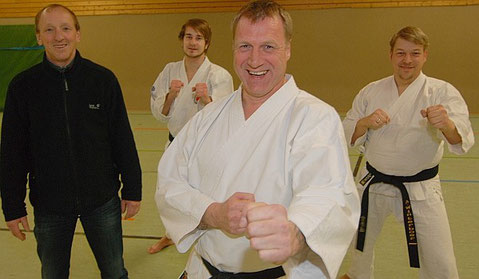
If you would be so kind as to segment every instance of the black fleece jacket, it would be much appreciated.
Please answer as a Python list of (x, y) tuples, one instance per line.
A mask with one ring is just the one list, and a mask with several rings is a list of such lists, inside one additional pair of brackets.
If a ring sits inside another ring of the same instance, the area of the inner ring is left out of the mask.
[(11, 81), (7, 93), (2, 123), (0, 165), (0, 186), (3, 212), (7, 221), (19, 218), (27, 215), (25, 204), (27, 177), (28, 179), (30, 201), (36, 211), (57, 214), (84, 214), (99, 207), (117, 195), (122, 183), (121, 198), (127, 200), (141, 201), (141, 169), (120, 86), (115, 76), (111, 71), (84, 58), (77, 52), (71, 66), (64, 71), (59, 71), (44, 57), (42, 62), (19, 74)]

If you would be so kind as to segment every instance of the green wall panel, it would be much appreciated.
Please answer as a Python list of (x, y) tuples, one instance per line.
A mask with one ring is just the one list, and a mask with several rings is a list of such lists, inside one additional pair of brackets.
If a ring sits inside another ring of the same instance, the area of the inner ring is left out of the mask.
[(20, 72), (40, 62), (43, 54), (43, 47), (38, 46), (36, 41), (34, 25), (0, 25), (0, 111), (3, 111), (4, 103), (8, 85), (13, 77)]

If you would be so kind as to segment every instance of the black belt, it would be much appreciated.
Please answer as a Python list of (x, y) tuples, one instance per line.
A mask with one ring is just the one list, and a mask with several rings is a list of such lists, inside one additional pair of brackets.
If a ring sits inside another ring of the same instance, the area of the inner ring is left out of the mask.
[(204, 264), (212, 276), (210, 279), (275, 279), (286, 275), (281, 265), (274, 268), (262, 270), (257, 272), (238, 272), (240, 273), (224, 272), (220, 271), (203, 258), (202, 259)]
[(419, 263), (416, 232), (413, 213), (408, 193), (404, 183), (407, 182), (417, 182), (427, 180), (435, 177), (438, 173), (438, 165), (432, 168), (424, 170), (412, 176), (396, 176), (384, 174), (378, 171), (367, 162), (366, 163), (366, 167), (369, 172), (369, 174), (359, 182), (364, 185), (371, 179), (364, 191), (361, 203), (361, 215), (359, 223), (357, 242), (356, 248), (361, 251), (363, 251), (366, 232), (369, 196), (369, 186), (380, 182), (392, 185), (398, 188), (401, 193), (403, 205), (403, 213), (405, 232), (407, 241), (410, 266), (418, 268), (420, 267)]
[(175, 137), (169, 132), (168, 139), (169, 137), (170, 144), (174, 139)]

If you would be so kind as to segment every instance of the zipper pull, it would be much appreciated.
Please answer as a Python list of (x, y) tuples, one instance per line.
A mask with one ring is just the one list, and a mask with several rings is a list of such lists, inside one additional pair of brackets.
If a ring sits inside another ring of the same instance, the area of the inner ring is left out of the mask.
[(61, 76), (64, 82), (65, 91), (68, 92), (69, 90), (69, 89), (66, 77), (64, 70), (62, 71), (61, 72)]
[(64, 78), (65, 91), (69, 91), (68, 84), (66, 78)]

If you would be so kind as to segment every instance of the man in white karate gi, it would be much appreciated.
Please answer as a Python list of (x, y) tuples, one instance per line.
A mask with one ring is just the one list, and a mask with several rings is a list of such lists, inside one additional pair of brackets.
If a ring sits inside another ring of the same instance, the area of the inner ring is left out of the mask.
[[(183, 60), (167, 64), (154, 83), (151, 90), (151, 110), (154, 117), (163, 122), (167, 123), (169, 131), (169, 138), (166, 144), (166, 148), (191, 117), (209, 103), (219, 99), (233, 92), (233, 81), (231, 76), (227, 70), (215, 64), (211, 63), (206, 55), (209, 45), (210, 47), (212, 34), (211, 29), (207, 21), (202, 19), (189, 19), (182, 27), (178, 36), (182, 43), (182, 48), (185, 55)], [(148, 249), (148, 252), (152, 254), (160, 251), (164, 248), (173, 244), (170, 238), (166, 235)]]
[(335, 278), (354, 233), (359, 218), (359, 200), (350, 169), (344, 133), (339, 117), (332, 107), (297, 87), (292, 76), (285, 73), (291, 50), (292, 23), (289, 14), (273, 0), (252, 1), (242, 8), (233, 22), (235, 70), (242, 82), (241, 87), (227, 98), (211, 104), (195, 115), (177, 136), (159, 162), (156, 200), (162, 221), (174, 241), (179, 252), (185, 253), (194, 245), (182, 278), (204, 279), (209, 278), (295, 278), (302, 279)]
[(426, 76), (421, 72), (428, 55), (428, 38), (421, 29), (414, 27), (405, 27), (392, 37), (390, 44), (390, 58), (393, 68), (393, 75), (371, 83), (361, 90), (354, 100), (352, 107), (343, 121), (347, 141), (353, 146), (364, 145), (367, 164), (359, 177), (358, 189), (362, 197), (362, 209), (358, 235), (353, 242), (352, 264), (347, 274), (341, 277), (354, 279), (373, 278), (374, 244), (387, 216), (393, 213), (400, 222), (404, 222), (410, 262), (411, 267), (419, 268), (419, 278), (450, 279), (459, 278), (456, 265), (448, 220), (443, 200), (437, 167), (442, 157), (445, 144), (454, 154), (464, 154), (473, 146), (474, 138), (466, 104), (457, 89), (447, 82)]

